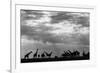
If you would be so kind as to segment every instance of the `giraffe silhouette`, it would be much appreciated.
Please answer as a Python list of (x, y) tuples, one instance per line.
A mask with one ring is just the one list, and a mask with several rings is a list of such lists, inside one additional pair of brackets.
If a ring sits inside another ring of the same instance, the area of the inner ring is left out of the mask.
[(48, 53), (44, 51), (44, 52), (46, 55), (47, 56), (50, 58), (52, 54), (52, 52)]
[(80, 51), (79, 53), (76, 49), (76, 51), (74, 51), (74, 55), (77, 56), (81, 55), (80, 54)]
[(53, 57), (56, 59), (59, 57), (57, 56)]
[(45, 53), (44, 51), (41, 55), (42, 59), (43, 58), (45, 57)]
[(33, 52), (31, 51), (25, 55), (24, 58), (25, 59), (29, 59), (29, 55)]
[(38, 53), (38, 48), (33, 56), (35, 58), (36, 58)]
[(40, 58), (40, 54), (38, 54), (38, 58)]
[(64, 51), (64, 53), (62, 53), (62, 57), (66, 57), (70, 55), (71, 54), (67, 51)]
[(86, 54), (84, 50), (83, 51), (82, 55), (85, 56), (86, 56)]
[(83, 57), (89, 57), (89, 52), (87, 53), (86, 54), (84, 50), (83, 53)]
[(70, 55), (70, 56), (74, 56), (74, 55), (69, 49), (68, 51)]

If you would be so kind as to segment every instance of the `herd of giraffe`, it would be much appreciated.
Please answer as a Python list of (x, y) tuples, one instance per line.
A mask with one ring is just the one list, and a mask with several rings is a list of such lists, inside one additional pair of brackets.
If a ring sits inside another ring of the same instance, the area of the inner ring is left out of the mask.
[[(39, 58), (41, 55), (41, 59), (42, 58), (46, 57), (51, 58), (52, 52), (48, 53), (45, 51), (40, 55), (39, 53), (38, 55), (38, 50), (39, 50), (38, 48), (34, 54), (33, 53), (33, 58)], [(25, 55), (24, 58), (25, 59), (29, 59), (29, 55), (34, 52), (31, 51)]]
[[(38, 48), (34, 54), (33, 54), (33, 58), (51, 58), (53, 52), (52, 51), (49, 53), (45, 51), (41, 54), (38, 54), (39, 49)], [(76, 50), (72, 52), (69, 50), (65, 51), (61, 54), (61, 57), (79, 57), (80, 56), (80, 52)], [(29, 59), (29, 55), (33, 53), (34, 52), (31, 51), (27, 53), (24, 57), (24, 59)], [(83, 50), (82, 56), (85, 57), (89, 57), (89, 52), (87, 53), (86, 54)], [(58, 56), (55, 56), (55, 58), (58, 58)]]

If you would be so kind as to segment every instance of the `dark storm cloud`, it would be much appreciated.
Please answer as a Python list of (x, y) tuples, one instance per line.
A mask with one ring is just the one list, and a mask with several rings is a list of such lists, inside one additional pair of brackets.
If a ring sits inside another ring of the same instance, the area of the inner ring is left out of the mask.
[(27, 14), (39, 15), (43, 15), (42, 11), (40, 10), (25, 10), (21, 9), (21, 11), (25, 11), (23, 12)]
[(33, 28), (29, 26), (25, 25), (21, 25), (21, 35), (28, 35), (26, 36), (30, 35), (33, 35)]
[(35, 10), (25, 10), (21, 9), (21, 20), (25, 20), (36, 19), (40, 19), (38, 18), (42, 17), (43, 13), (41, 11)]
[(40, 25), (36, 27), (29, 26), (25, 25), (21, 25), (21, 35), (25, 35), (29, 36), (33, 35), (32, 36), (39, 34), (41, 34), (42, 33), (44, 35), (43, 33), (47, 33), (45, 34), (49, 33), (46, 31), (50, 30), (48, 31), (53, 30), (53, 28), (47, 27), (43, 25)]
[(52, 20), (51, 23), (58, 23), (64, 20), (68, 20), (73, 18), (74, 17), (70, 15), (66, 15), (66, 12), (58, 12), (57, 15), (53, 16), (51, 16)]
[(62, 21), (65, 21), (66, 20), (76, 24), (82, 24), (80, 25), (84, 26), (88, 27), (89, 25), (89, 13), (81, 13), (75, 12), (77, 13), (73, 12), (58, 12), (57, 15), (51, 16), (52, 20), (51, 23), (58, 23)]
[[(55, 15), (50, 15), (51, 20), (51, 24), (58, 23), (66, 20), (76, 24), (82, 24), (80, 25), (88, 27), (89, 25), (89, 13), (83, 12), (84, 13), (74, 12), (64, 12), (50, 11), (46, 11), (46, 12), (50, 12), (50, 13)], [(47, 14), (43, 13), (45, 11), (41, 10), (25, 10), (21, 9), (21, 20), (27, 20), (36, 19), (34, 20), (39, 19), (44, 15), (45, 15)]]
[(82, 24), (84, 26), (89, 27), (89, 17), (79, 17), (77, 21), (77, 24)]

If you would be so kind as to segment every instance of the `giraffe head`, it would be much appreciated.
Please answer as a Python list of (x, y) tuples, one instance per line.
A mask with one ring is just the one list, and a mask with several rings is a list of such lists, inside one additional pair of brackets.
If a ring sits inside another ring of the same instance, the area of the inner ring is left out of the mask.
[(31, 54), (33, 51), (30, 51)]

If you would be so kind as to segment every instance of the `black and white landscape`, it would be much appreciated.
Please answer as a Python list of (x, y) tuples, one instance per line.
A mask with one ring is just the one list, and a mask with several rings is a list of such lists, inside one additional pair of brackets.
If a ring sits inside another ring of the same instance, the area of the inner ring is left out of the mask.
[(41, 62), (52, 61), (63, 61), (80, 60), (89, 60), (90, 56), (89, 58), (90, 53), (89, 46), (89, 13), (85, 12), (79, 12), (55, 11), (37, 10), (27, 10), (21, 9), (20, 11), (21, 17), (20, 15), (21, 36), (21, 48), (20, 46), (21, 54), (21, 63)]

